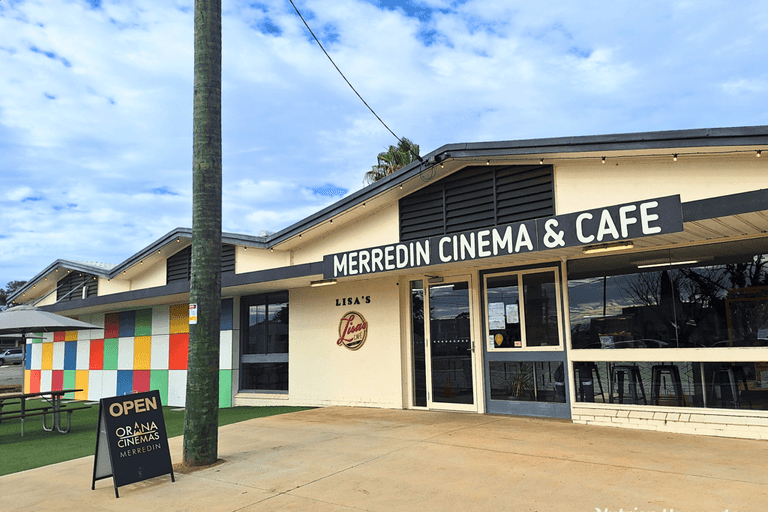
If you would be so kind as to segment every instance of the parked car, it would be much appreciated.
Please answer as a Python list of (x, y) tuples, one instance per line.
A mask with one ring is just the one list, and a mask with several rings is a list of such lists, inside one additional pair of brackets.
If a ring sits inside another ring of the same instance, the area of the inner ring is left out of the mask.
[(0, 353), (0, 366), (7, 364), (21, 364), (23, 361), (23, 348), (19, 347), (20, 348), (14, 348), (8, 349)]

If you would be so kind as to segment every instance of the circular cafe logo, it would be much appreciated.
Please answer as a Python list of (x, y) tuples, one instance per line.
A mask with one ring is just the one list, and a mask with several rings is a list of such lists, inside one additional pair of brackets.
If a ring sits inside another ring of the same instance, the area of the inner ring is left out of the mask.
[(343, 315), (339, 324), (339, 337), (337, 341), (337, 345), (343, 345), (351, 350), (356, 350), (360, 348), (366, 340), (368, 328), (368, 324), (364, 318), (359, 312), (351, 311)]

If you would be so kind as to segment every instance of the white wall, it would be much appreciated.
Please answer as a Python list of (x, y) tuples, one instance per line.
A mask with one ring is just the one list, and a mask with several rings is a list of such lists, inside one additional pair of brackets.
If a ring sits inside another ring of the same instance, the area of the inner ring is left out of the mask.
[[(290, 291), (289, 360), (289, 395), (265, 395), (257, 393), (238, 393), (235, 405), (267, 404), (272, 405), (337, 405), (403, 408), (399, 300), (397, 280), (392, 278), (361, 281), (318, 288), (303, 288)], [(359, 312), (368, 323), (368, 336), (362, 347), (353, 351), (337, 344), (340, 319), (349, 311)], [(343, 298), (359, 299), (360, 304), (343, 305)], [(370, 297), (370, 303), (366, 303), (365, 297)]]
[(763, 158), (756, 158), (753, 153), (729, 157), (703, 156), (681, 156), (675, 163), (670, 155), (656, 158), (624, 159), (612, 159), (609, 155), (604, 165), (598, 159), (558, 163), (555, 167), (555, 181), (556, 211), (558, 215), (600, 207), (678, 194), (684, 202), (768, 188), (768, 170)]
[(399, 228), (398, 205), (396, 202), (388, 206), (360, 219), (341, 226), (333, 230), (329, 236), (316, 239), (293, 251), (293, 264), (298, 264), (321, 261), (325, 255), (361, 248), (378, 246), (399, 241)]

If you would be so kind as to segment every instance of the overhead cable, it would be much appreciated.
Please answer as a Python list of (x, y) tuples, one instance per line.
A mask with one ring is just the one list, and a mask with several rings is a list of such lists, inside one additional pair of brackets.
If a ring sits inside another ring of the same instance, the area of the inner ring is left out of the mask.
[(289, 0), (294, 9), (308, 30), (329, 60), (333, 65), (337, 71), (362, 102), (388, 131), (401, 143), (407, 146), (409, 151), (421, 162), (424, 160), (413, 150), (411, 145), (406, 143), (391, 130), (388, 126), (370, 106), (358, 92), (349, 81), (330, 56), (312, 30), (292, 0)]

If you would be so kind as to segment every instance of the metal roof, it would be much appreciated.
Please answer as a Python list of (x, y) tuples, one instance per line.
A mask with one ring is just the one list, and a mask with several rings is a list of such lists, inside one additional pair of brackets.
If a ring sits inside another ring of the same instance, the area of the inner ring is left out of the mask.
[[(256, 236), (232, 233), (222, 233), (222, 242), (250, 247), (269, 248), (298, 235), (350, 209), (405, 183), (426, 170), (447, 160), (476, 159), (568, 153), (580, 153), (663, 149), (669, 151), (697, 148), (730, 147), (763, 145), (768, 149), (768, 125), (756, 126), (645, 132), (601, 135), (447, 144), (423, 156), (421, 161), (416, 161), (388, 176), (275, 233), (265, 236)], [(119, 264), (90, 263), (59, 259), (47, 267), (7, 299), (13, 300), (59, 266), (74, 270), (88, 272), (108, 279), (112, 278), (176, 239), (181, 238), (192, 239), (192, 228), (176, 228)]]
[(706, 148), (725, 146), (768, 145), (768, 125), (744, 127), (697, 129), (551, 138), (489, 142), (447, 144), (423, 156), (423, 162), (417, 161), (382, 179), (342, 199), (286, 228), (267, 237), (267, 246), (270, 247), (297, 235), (341, 213), (406, 182), (428, 169), (448, 159), (482, 159), (503, 157), (565, 153), (576, 153), (665, 149), (671, 151), (697, 147)]

